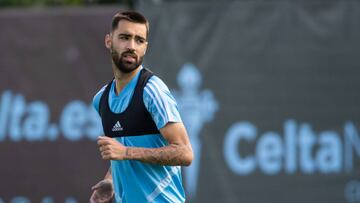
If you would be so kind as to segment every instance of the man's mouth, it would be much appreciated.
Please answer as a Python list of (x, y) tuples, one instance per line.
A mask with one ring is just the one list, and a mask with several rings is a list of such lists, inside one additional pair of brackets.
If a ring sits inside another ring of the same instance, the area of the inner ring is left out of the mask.
[(123, 57), (122, 57), (125, 62), (131, 63), (135, 63), (136, 61), (136, 56), (133, 54), (123, 54)]

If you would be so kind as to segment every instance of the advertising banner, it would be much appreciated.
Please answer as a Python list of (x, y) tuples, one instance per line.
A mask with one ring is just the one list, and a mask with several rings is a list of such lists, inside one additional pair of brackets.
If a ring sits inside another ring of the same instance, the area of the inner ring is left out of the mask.
[[(345, 1), (316, 1), (312, 2), (288, 1), (243, 1), (140, 1), (136, 6), (150, 21), (149, 46), (144, 61), (144, 66), (150, 69), (168, 85), (176, 100), (196, 157), (190, 167), (183, 167), (183, 178), (188, 202), (246, 202), (250, 203), (271, 202), (310, 202), (319, 203), (360, 202), (360, 56), (360, 2), (355, 0)], [(103, 178), (109, 166), (108, 162), (102, 160), (96, 144), (96, 137), (103, 134), (99, 118), (91, 104), (94, 94), (112, 78), (110, 57), (104, 45), (104, 36), (109, 30), (112, 15), (122, 7), (110, 7), (25, 10), (1, 10), (0, 18), (0, 203), (51, 203), (56, 202), (73, 203), (88, 202), (91, 192), (90, 187)]]
[(151, 21), (149, 51), (146, 60), (146, 65), (162, 74), (165, 81), (172, 87), (177, 100), (195, 152), (195, 159), (190, 167), (184, 169), (184, 178), (189, 202), (313, 202), (319, 203), (360, 202), (360, 105), (360, 77), (360, 1), (255, 1), (168, 1), (152, 4), (147, 1), (141, 1), (140, 9)]

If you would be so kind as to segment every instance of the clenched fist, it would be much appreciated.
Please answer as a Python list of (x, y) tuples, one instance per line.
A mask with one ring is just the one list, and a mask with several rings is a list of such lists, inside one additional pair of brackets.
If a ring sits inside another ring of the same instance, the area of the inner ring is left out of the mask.
[(126, 151), (126, 147), (120, 143), (116, 140), (112, 138), (104, 136), (99, 136), (97, 142), (99, 148), (100, 154), (101, 152), (102, 159), (107, 160), (123, 160), (125, 159)]

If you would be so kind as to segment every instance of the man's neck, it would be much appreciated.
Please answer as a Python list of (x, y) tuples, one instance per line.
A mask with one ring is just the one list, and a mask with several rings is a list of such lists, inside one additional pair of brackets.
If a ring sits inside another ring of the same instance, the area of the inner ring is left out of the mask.
[(122, 72), (115, 67), (113, 67), (114, 77), (115, 77), (116, 91), (116, 95), (119, 95), (120, 93), (123, 89), (136, 75), (141, 68), (140, 67), (142, 66), (139, 66), (133, 71), (129, 73), (126, 73)]

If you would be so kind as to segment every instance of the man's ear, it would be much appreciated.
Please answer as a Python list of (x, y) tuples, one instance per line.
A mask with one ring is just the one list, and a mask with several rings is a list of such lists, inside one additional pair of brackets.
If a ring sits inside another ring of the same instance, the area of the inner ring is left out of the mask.
[(112, 44), (111, 38), (111, 34), (106, 34), (105, 39), (105, 47), (109, 49), (111, 49), (111, 42)]

